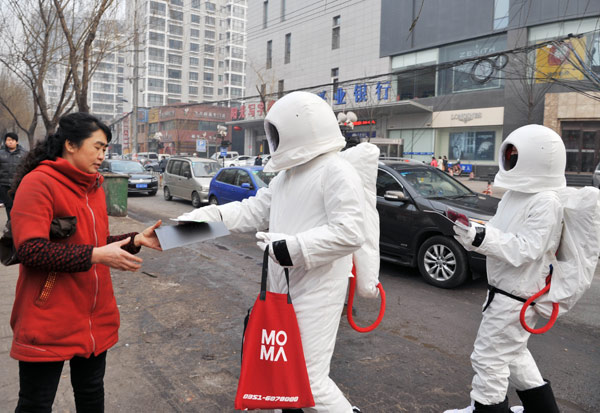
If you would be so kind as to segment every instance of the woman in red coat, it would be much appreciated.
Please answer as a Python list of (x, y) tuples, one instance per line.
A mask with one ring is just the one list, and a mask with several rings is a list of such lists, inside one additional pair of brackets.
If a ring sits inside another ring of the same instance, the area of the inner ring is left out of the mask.
[[(77, 412), (104, 412), (104, 378), (106, 353), (118, 340), (119, 316), (110, 275), (110, 268), (131, 271), (139, 270), (142, 259), (133, 256), (144, 246), (160, 250), (160, 245), (154, 232), (160, 221), (142, 232), (110, 236), (104, 190), (101, 186), (103, 178), (98, 171), (111, 137), (110, 129), (95, 117), (86, 113), (74, 113), (62, 117), (57, 132), (36, 145), (22, 164), (13, 184), (16, 191), (11, 218), (14, 243), (21, 263), (11, 321), (14, 336), (10, 355), (19, 361), (20, 390), (17, 411), (50, 412), (65, 359), (69, 360)], [(75, 232), (66, 238), (56, 239), (50, 236), (52, 219), (67, 217), (76, 223)]]

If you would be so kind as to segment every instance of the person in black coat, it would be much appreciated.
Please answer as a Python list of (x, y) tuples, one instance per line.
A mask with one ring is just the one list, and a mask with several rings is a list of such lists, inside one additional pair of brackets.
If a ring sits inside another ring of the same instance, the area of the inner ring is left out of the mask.
[(258, 154), (255, 159), (254, 161), (254, 165), (257, 166), (262, 166), (263, 162), (262, 158), (260, 154)]
[(18, 134), (11, 132), (5, 134), (4, 139), (4, 144), (0, 151), (0, 202), (4, 203), (8, 219), (10, 219), (10, 212), (13, 203), (13, 199), (8, 192), (11, 187), (13, 178), (16, 172), (16, 170), (22, 159), (24, 159), (27, 153), (22, 146), (18, 144)]

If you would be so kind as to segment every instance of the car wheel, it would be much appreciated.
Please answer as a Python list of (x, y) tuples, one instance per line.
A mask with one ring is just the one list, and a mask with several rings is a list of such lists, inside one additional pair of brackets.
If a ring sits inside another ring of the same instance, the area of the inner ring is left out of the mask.
[(194, 192), (192, 192), (191, 200), (192, 202), (192, 206), (195, 208), (199, 208), (201, 205), (201, 199), (199, 195), (195, 190)]
[(209, 200), (209, 204), (212, 205), (218, 205), (218, 201), (216, 197), (213, 195), (214, 196), (210, 196)]
[(418, 253), (418, 266), (421, 274), (426, 282), (438, 287), (445, 288), (453, 288), (465, 282), (467, 278), (468, 272), (467, 256), (465, 251), (453, 238), (437, 235), (426, 240), (421, 246)]
[(163, 189), (163, 191), (164, 199), (168, 201), (172, 200), (172, 196), (171, 196), (169, 188), (166, 185)]
[(155, 196), (157, 192), (156, 190), (152, 191), (151, 191), (147, 194), (150, 196)]

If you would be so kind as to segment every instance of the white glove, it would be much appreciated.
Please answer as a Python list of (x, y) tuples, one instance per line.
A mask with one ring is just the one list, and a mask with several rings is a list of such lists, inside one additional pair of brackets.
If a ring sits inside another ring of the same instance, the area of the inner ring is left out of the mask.
[(256, 237), (258, 240), (257, 245), (263, 252), (268, 246), (269, 250), (269, 256), (278, 264), (285, 267), (296, 267), (304, 265), (304, 259), (300, 245), (296, 237), (279, 233), (273, 233), (257, 232)]
[(184, 214), (177, 217), (178, 220), (189, 221), (216, 222), (222, 222), (222, 217), (217, 206), (215, 205), (210, 205), (205, 207), (199, 208)]
[[(456, 235), (454, 237), (466, 250), (473, 251), (480, 245), (483, 240), (485, 236), (485, 227), (481, 225), (475, 225), (467, 226), (457, 221), (453, 227), (453, 229)], [(476, 242), (474, 241), (478, 238)]]

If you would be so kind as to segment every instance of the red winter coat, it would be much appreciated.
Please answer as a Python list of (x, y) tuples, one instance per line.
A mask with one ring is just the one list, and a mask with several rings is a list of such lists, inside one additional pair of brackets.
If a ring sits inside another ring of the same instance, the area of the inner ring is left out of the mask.
[[(14, 334), (10, 356), (18, 360), (38, 362), (68, 360), (74, 356), (89, 357), (92, 353), (98, 355), (113, 346), (118, 340), (119, 314), (114, 296), (109, 267), (101, 264), (92, 265), (89, 270), (81, 272), (49, 272), (20, 264), (19, 277), (16, 288), (16, 296), (10, 322)], [(84, 173), (59, 156), (56, 161), (44, 161), (35, 169), (24, 177), (16, 193), (11, 217), (14, 242), (17, 249), (26, 241), (37, 238), (48, 239), (52, 218), (73, 216), (77, 218), (76, 232), (70, 238), (54, 242), (91, 245), (95, 247), (106, 245), (109, 229), (104, 189), (100, 186), (104, 178), (100, 175)]]

